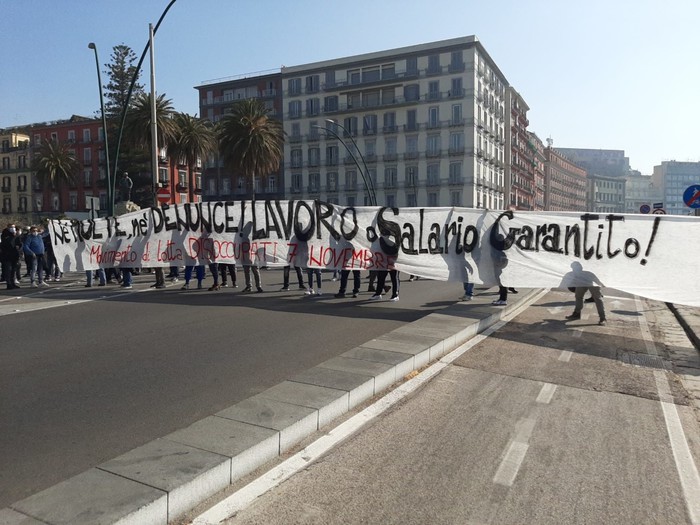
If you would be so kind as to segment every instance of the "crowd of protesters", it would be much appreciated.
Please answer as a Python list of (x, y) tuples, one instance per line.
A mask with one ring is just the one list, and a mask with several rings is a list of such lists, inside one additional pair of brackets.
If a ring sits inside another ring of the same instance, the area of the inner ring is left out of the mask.
[[(24, 279), (28, 279), (29, 287), (47, 287), (49, 281), (61, 281), (62, 273), (56, 260), (48, 234), (42, 226), (19, 227), (11, 222), (0, 234), (0, 283), (4, 282), (7, 289), (19, 288)], [(25, 273), (21, 274), (23, 264)]]

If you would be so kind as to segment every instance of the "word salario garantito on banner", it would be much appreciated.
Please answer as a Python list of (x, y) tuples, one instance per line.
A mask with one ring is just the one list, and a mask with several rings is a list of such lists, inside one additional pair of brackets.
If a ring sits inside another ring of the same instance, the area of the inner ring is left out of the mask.
[[(610, 214), (494, 211), (456, 207), (428, 208), (344, 207), (320, 201), (290, 200), (206, 202), (145, 209), (117, 217), (79, 221), (50, 221), (50, 231), (54, 250), (65, 271), (92, 269), (100, 267), (147, 267), (220, 263), (337, 269), (346, 268), (371, 270), (392, 268), (428, 278), (490, 284), (500, 280), (515, 286), (559, 287), (582, 278), (571, 274), (571, 263), (578, 260), (606, 286), (654, 297), (700, 296), (695, 277), (689, 274), (685, 292), (676, 291), (680, 280), (662, 277), (681, 260), (687, 260), (697, 273), (700, 248), (688, 239), (700, 238), (700, 220), (691, 217), (649, 216), (630, 214)], [(505, 269), (493, 270), (499, 253), (508, 259)], [(502, 234), (502, 241), (493, 242), (494, 232)], [(661, 291), (667, 285), (671, 290)]]

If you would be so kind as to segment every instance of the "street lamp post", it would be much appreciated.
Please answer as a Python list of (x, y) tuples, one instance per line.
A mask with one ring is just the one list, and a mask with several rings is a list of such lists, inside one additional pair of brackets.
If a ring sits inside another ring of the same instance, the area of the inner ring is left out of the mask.
[[(365, 170), (362, 169), (355, 155), (344, 140), (333, 130), (324, 126), (313, 125), (312, 127), (323, 130), (336, 138), (345, 148), (352, 158), (359, 171), (364, 183), (366, 192), (369, 198), (371, 205), (376, 205), (376, 197), (373, 185), (370, 178), (365, 160), (353, 138), (353, 143), (358, 154), (362, 160)], [(345, 130), (350, 135), (347, 129), (331, 120), (327, 120), (325, 121), (339, 126)]]
[(110, 162), (106, 117), (104, 107), (103, 94), (100, 69), (97, 49), (94, 43), (90, 42), (87, 47), (94, 51), (97, 72), (99, 95), (100, 93), (100, 103), (102, 122), (105, 150), (106, 174), (107, 180), (107, 197), (108, 209), (107, 211), (109, 216), (113, 215), (112, 202), (112, 191), (113, 191), (111, 179)]
[[(150, 38), (149, 38), (134, 72), (127, 95), (127, 98), (122, 109), (118, 133), (117, 144), (115, 152), (114, 166), (115, 178), (116, 176), (121, 144), (124, 125), (129, 102), (143, 62), (150, 46)], [(176, 0), (171, 0), (161, 15), (153, 30), (153, 34), (155, 35), (161, 23), (169, 10)], [(112, 192), (112, 199), (110, 203), (110, 215), (113, 215), (114, 203), (114, 192)]]
[[(335, 126), (337, 126), (344, 130), (347, 135), (350, 139), (361, 159), (365, 169), (366, 181), (370, 189), (371, 194), (370, 195), (372, 205), (377, 205), (374, 184), (372, 179), (369, 175), (369, 171), (366, 164), (365, 159), (360, 150), (354, 138), (352, 133), (344, 126), (339, 123), (334, 121), (330, 119), (325, 119), (326, 122)], [(346, 144), (339, 137), (339, 139), (344, 145), (348, 151), (350, 151)]]

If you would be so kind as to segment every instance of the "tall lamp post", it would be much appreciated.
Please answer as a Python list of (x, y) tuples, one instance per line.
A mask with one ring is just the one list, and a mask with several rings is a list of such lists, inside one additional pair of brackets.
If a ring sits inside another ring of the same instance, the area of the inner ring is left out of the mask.
[(325, 119), (329, 124), (336, 125), (345, 130), (352, 140), (354, 146), (363, 163), (364, 169), (360, 166), (356, 156), (344, 140), (333, 130), (327, 127), (315, 125), (313, 127), (321, 129), (335, 137), (345, 148), (350, 155), (359, 171), (364, 183), (366, 192), (370, 200), (370, 204), (376, 206), (377, 202), (373, 184), (364, 158), (352, 136), (348, 130), (343, 126), (329, 119)]
[(104, 107), (103, 94), (100, 69), (97, 49), (94, 43), (90, 42), (87, 47), (94, 51), (97, 72), (98, 86), (100, 97), (100, 103), (105, 150), (106, 173), (107, 181), (107, 201), (108, 209), (107, 211), (109, 216), (113, 215), (112, 201), (112, 191), (113, 191), (111, 179), (110, 162), (108, 138), (107, 125)]
[[(147, 42), (133, 75), (121, 115), (114, 161), (114, 166), (115, 178), (116, 176), (123, 131), (127, 111), (132, 93), (143, 62), (150, 46), (150, 36), (149, 38), (149, 42)], [(155, 35), (161, 23), (169, 10), (176, 0), (171, 0), (161, 15), (153, 30), (153, 35)], [(112, 192), (112, 199), (110, 205), (110, 215), (113, 215), (114, 203), (114, 192)]]

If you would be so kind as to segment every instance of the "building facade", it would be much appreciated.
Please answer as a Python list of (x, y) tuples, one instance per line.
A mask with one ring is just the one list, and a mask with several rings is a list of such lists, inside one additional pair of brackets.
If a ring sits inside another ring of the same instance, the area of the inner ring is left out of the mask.
[(72, 212), (85, 213), (89, 211), (86, 197), (99, 197), (100, 210), (108, 210), (108, 192), (106, 172), (106, 159), (102, 121), (73, 115), (70, 119), (47, 123), (35, 124), (30, 127), (31, 144), (34, 153), (40, 148), (42, 143), (51, 140), (70, 144), (72, 154), (80, 166), (80, 171), (71, 183), (52, 187), (43, 184), (38, 180), (33, 180), (33, 210), (38, 217), (53, 217)]
[[(261, 99), (270, 111), (270, 115), (278, 120), (282, 121), (284, 117), (282, 109), (282, 72), (278, 71), (222, 79), (206, 82), (196, 88), (199, 93), (200, 115), (214, 123), (218, 122), (229, 112), (236, 101), (253, 98)], [(208, 159), (202, 177), (204, 200), (230, 200), (234, 198), (245, 198), (248, 191), (244, 177), (226, 170), (222, 160), (217, 154)], [(280, 199), (284, 197), (284, 164), (281, 164), (280, 169), (264, 177), (254, 177), (254, 191), (257, 198), (272, 199)]]
[(545, 168), (545, 146), (539, 138), (534, 132), (528, 132), (528, 145), (531, 149), (533, 153), (534, 179), (534, 211), (545, 211), (546, 202), (545, 195), (546, 191)]
[(507, 80), (477, 39), (472, 36), (291, 67), (282, 67), (284, 126), (287, 137), (285, 148), (285, 194), (287, 198), (319, 199), (346, 205), (378, 204), (392, 206), (460, 206), (501, 209), (507, 204), (505, 174), (505, 135), (510, 113), (505, 108)]
[(618, 177), (607, 177), (595, 174), (588, 173), (588, 201), (587, 210), (596, 213), (625, 213), (625, 193), (626, 179)]
[(630, 171), (629, 158), (626, 157), (624, 150), (593, 149), (577, 148), (565, 148), (557, 147), (557, 150), (577, 165), (586, 170), (588, 174), (594, 174), (606, 177), (624, 177), (628, 175)]
[(545, 210), (550, 211), (579, 211), (583, 212), (587, 210), (587, 174), (585, 170), (575, 164), (551, 145), (551, 140), (544, 151), (545, 157)]
[(529, 140), (527, 128), (529, 124), (527, 117), (528, 106), (518, 92), (510, 86), (507, 90), (506, 106), (510, 114), (510, 124), (506, 129), (506, 152), (505, 162), (506, 176), (509, 198), (509, 208), (516, 210), (535, 210), (535, 153)]
[(654, 204), (663, 203), (663, 194), (660, 188), (654, 185), (651, 176), (645, 176), (637, 171), (633, 171), (626, 177), (625, 192), (625, 213), (641, 213), (648, 206), (651, 210)]
[(665, 161), (653, 168), (652, 181), (654, 187), (659, 188), (663, 196), (662, 203), (666, 213), (673, 215), (690, 215), (693, 210), (685, 205), (683, 199), (683, 195), (686, 189), (691, 185), (700, 184), (700, 162), (687, 162)]
[(31, 159), (30, 148), (30, 136), (21, 132), (8, 130), (0, 133), (0, 175), (2, 198), (2, 214), (11, 215), (26, 222), (32, 222), (32, 201), (31, 197), (32, 185), (30, 163)]

